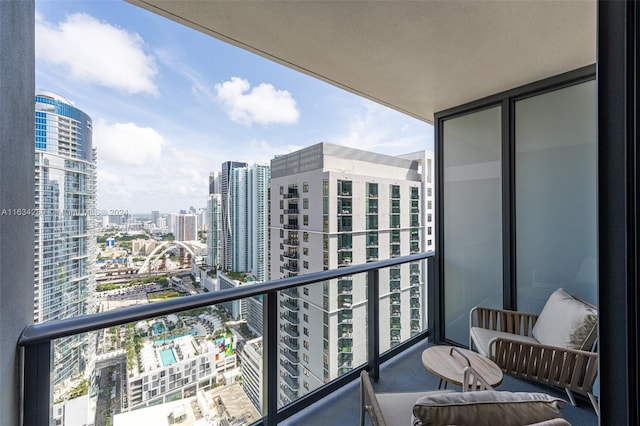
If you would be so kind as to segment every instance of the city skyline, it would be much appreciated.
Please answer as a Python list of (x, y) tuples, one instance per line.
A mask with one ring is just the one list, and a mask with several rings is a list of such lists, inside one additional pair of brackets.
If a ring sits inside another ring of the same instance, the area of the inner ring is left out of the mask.
[(323, 141), (388, 154), (433, 149), (433, 133), (430, 125), (229, 45), (123, 2), (36, 2), (36, 86), (69, 99), (94, 118), (94, 138), (98, 151), (98, 208), (102, 210), (123, 209), (135, 214), (157, 209), (166, 214), (191, 205), (203, 206), (207, 203), (209, 173), (218, 169), (223, 161), (240, 161), (248, 163), (267, 163), (273, 158)]

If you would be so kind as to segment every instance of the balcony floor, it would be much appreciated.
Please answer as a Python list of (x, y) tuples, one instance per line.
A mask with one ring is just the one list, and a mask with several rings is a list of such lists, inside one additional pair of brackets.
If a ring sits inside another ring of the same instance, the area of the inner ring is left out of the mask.
[[(389, 392), (435, 390), (438, 385), (438, 379), (424, 368), (421, 361), (421, 352), (431, 344), (425, 341), (414, 346), (381, 366), (380, 381), (374, 384), (376, 392)], [(280, 424), (288, 426), (309, 425), (327, 426), (334, 425), (359, 425), (359, 381), (354, 381), (330, 396), (320, 401)], [(510, 391), (541, 392), (567, 400), (567, 405), (562, 411), (563, 417), (573, 425), (598, 425), (598, 419), (591, 405), (586, 399), (577, 398), (577, 408), (571, 405), (564, 390), (554, 388), (505, 376), (504, 382), (496, 389)], [(457, 386), (449, 386), (455, 390)], [(368, 417), (366, 424), (370, 424)]]

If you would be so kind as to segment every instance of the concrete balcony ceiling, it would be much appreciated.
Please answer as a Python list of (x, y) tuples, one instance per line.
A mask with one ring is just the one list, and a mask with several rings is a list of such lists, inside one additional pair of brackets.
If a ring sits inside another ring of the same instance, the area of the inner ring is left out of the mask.
[(212, 2), (161, 0), (128, 0), (132, 3), (214, 37), (428, 122), (432, 122), (436, 112), (596, 62), (596, 3), (592, 1), (446, 1), (399, 2), (355, 1), (330, 2), (318, 1), (230, 1)]

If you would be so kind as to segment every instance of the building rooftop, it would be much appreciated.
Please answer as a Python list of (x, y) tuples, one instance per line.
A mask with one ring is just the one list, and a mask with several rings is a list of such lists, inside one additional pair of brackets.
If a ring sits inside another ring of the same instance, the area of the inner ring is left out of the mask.
[[(354, 162), (359, 162), (374, 163), (387, 166), (418, 170), (419, 166), (419, 159), (424, 157), (424, 151), (396, 156), (375, 153), (368, 151), (333, 144), (325, 142), (322, 142), (285, 155), (278, 156), (271, 160), (271, 175), (272, 179), (293, 174), (306, 172), (331, 166), (331, 162), (324, 160), (331, 157), (336, 158), (348, 159)], [(422, 154), (421, 158), (418, 154)]]
[(244, 425), (253, 423), (261, 417), (238, 384), (235, 383), (227, 386), (221, 386), (209, 391), (199, 391), (196, 396), (119, 414), (114, 417), (114, 426), (136, 426), (143, 425), (166, 426), (177, 424), (184, 426), (216, 426), (225, 424)]

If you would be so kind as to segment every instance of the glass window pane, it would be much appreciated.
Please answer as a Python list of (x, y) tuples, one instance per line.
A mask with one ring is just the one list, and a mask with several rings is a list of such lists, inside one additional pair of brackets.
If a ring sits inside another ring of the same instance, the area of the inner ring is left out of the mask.
[(596, 83), (591, 81), (516, 102), (516, 204), (518, 309), (539, 313), (549, 295), (560, 287), (591, 302), (596, 303), (596, 110)]
[(403, 342), (421, 332), (426, 328), (426, 291), (427, 261), (418, 261), (398, 266), (380, 269), (380, 333), (379, 344), (381, 353), (393, 348)]
[(468, 316), (470, 308), (476, 305), (502, 307), (502, 213), (501, 188), (502, 184), (501, 167), (501, 107), (494, 107), (445, 121), (443, 136), (444, 172), (444, 286), (445, 338), (461, 343), (468, 343)]

